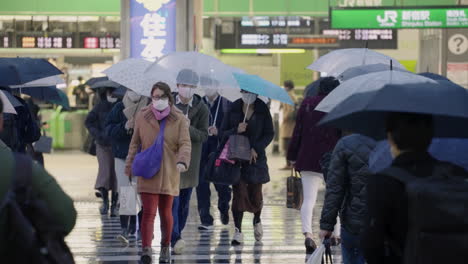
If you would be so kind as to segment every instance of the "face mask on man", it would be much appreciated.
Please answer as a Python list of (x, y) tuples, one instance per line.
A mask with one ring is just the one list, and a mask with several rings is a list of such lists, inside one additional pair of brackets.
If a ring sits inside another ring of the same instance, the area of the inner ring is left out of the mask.
[(193, 97), (194, 89), (195, 88), (192, 88), (184, 86), (179, 86), (179, 96), (180, 94), (183, 98), (190, 99)]
[(256, 94), (248, 93), (242, 93), (242, 99), (245, 104), (253, 104), (257, 98), (257, 95)]
[(168, 107), (169, 107), (169, 100), (167, 99), (159, 99), (157, 100), (153, 99), (152, 102), (153, 107), (157, 110), (159, 111), (163, 111), (164, 110)]
[(107, 101), (111, 103), (114, 103), (118, 101), (118, 98), (114, 97), (110, 95), (107, 95)]

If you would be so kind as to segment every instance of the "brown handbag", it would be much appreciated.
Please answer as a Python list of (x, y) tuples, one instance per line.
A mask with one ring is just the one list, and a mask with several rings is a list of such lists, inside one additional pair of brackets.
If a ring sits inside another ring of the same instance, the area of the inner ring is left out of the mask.
[(296, 172), (293, 168), (291, 171), (291, 175), (287, 179), (287, 188), (286, 207), (295, 209), (300, 210), (303, 202), (303, 192), (302, 181), (300, 176), (297, 171)]
[(250, 161), (251, 159), (251, 147), (248, 136), (238, 135), (231, 135), (229, 138), (229, 147), (227, 156), (229, 160), (244, 161)]

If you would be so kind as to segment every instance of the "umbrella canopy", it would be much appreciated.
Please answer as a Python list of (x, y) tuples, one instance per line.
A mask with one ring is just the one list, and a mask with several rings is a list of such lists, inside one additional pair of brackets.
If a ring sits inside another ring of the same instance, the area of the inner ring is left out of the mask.
[(105, 81), (101, 81), (97, 82), (90, 86), (91, 89), (108, 88), (112, 88), (116, 89), (120, 87), (122, 87), (122, 85), (116, 82), (109, 80), (103, 80)]
[(337, 87), (321, 101), (319, 105), (314, 110), (325, 112), (329, 112), (340, 103), (344, 101), (347, 98), (357, 93), (377, 90), (388, 84), (397, 84), (420, 83), (436, 83), (436, 82), (428, 78), (407, 72), (399, 71), (382, 71), (359, 76), (344, 82)]
[(103, 81), (109, 80), (110, 79), (106, 76), (102, 77), (95, 77), (91, 78), (84, 83), (84, 84), (88, 86), (92, 86), (96, 83)]
[(22, 85), (23, 84), (47, 77), (56, 75), (63, 74), (60, 70), (46, 60), (44, 59), (22, 58), (0, 58), (0, 74), (2, 77), (0, 80), (0, 86)]
[(354, 48), (350, 49), (341, 49), (332, 51), (323, 56), (318, 59), (313, 63), (306, 68), (320, 72), (324, 72), (332, 76), (337, 76), (342, 73), (346, 70), (352, 67), (365, 65), (368, 64), (381, 64), (388, 65), (388, 68), (390, 68), (390, 64), (392, 60), (393, 67), (398, 68), (404, 69), (404, 66), (402, 65), (396, 60), (391, 57), (375, 51), (364, 48)]
[(429, 72), (422, 72), (424, 73), (419, 73), (418, 75), (426, 77), (431, 79), (434, 80), (438, 81), (439, 80), (449, 81), (451, 80), (441, 75)]
[(68, 110), (72, 109), (70, 107), (69, 99), (67, 95), (61, 90), (57, 89), (59, 97), (60, 97), (58, 100), (52, 99), (47, 100), (49, 101), (49, 102), (63, 107), (64, 109)]
[(409, 73), (407, 70), (400, 68), (395, 68), (391, 69), (388, 65), (380, 63), (376, 64), (369, 64), (357, 66), (349, 68), (342, 73), (338, 76), (336, 77), (342, 82), (343, 82), (358, 76), (367, 74), (375, 72), (379, 72), (392, 70), (397, 71), (401, 71)]
[(276, 100), (292, 105), (294, 105), (293, 101), (285, 89), (266, 80), (256, 75), (252, 75), (240, 73), (235, 73), (233, 74), (239, 85), (241, 89), (249, 92), (254, 93), (260, 96), (264, 96), (271, 99)]
[(60, 76), (62, 75), (55, 75), (53, 76), (52, 76), (36, 80), (20, 85), (11, 85), (10, 88), (18, 88), (37, 87), (47, 87), (52, 86), (61, 85), (65, 84), (65, 80)]
[(307, 97), (314, 96), (318, 95), (319, 91), (320, 84), (321, 80), (323, 80), (324, 77), (320, 77), (320, 78), (314, 81), (308, 85), (306, 86), (305, 91), (304, 97)]
[(348, 130), (381, 139), (386, 138), (385, 125), (387, 115), (392, 112), (400, 112), (424, 114), (429, 114), (434, 116), (434, 137), (445, 137), (468, 138), (468, 121), (468, 91), (463, 88), (455, 86), (446, 86), (436, 83), (420, 83), (418, 84), (402, 84), (398, 85), (392, 84), (386, 85), (381, 89), (374, 91), (356, 94), (348, 98), (332, 110), (319, 124), (333, 126), (340, 129)]
[(143, 59), (139, 59), (131, 58), (118, 62), (102, 72), (107, 75), (109, 79), (120, 84), (137, 93), (148, 97), (153, 84), (150, 83), (150, 81), (145, 79), (144, 74), (145, 70), (153, 63)]
[(26, 94), (34, 98), (39, 100), (48, 102), (51, 100), (60, 100), (60, 96), (59, 91), (61, 91), (55, 87), (57, 86), (47, 86), (43, 87), (29, 87), (21, 88), (19, 89), (21, 93)]
[(8, 97), (6, 95), (4, 91), (0, 90), (0, 100), (2, 100), (3, 104), (3, 113), (16, 114), (17, 114), (16, 110), (15, 110), (13, 105), (10, 101)]

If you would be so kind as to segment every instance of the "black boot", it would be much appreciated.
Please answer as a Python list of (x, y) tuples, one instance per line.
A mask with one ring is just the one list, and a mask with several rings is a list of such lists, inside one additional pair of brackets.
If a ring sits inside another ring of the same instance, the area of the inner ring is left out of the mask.
[(116, 217), (118, 214), (119, 209), (118, 200), (118, 193), (113, 191), (112, 194), (111, 211), (111, 217)]
[(100, 211), (101, 215), (107, 215), (107, 214), (109, 210), (109, 195), (107, 190), (103, 189), (99, 189), (102, 199), (103, 199), (103, 203), (101, 207), (100, 206)]

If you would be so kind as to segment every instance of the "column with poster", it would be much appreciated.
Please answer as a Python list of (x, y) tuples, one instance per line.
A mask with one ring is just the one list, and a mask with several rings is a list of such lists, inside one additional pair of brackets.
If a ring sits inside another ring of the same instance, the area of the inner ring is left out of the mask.
[(468, 89), (468, 29), (448, 29), (447, 44), (447, 77), (454, 82)]
[(142, 58), (153, 61), (165, 54), (176, 51), (176, 0), (130, 0), (130, 57), (135, 58)]

